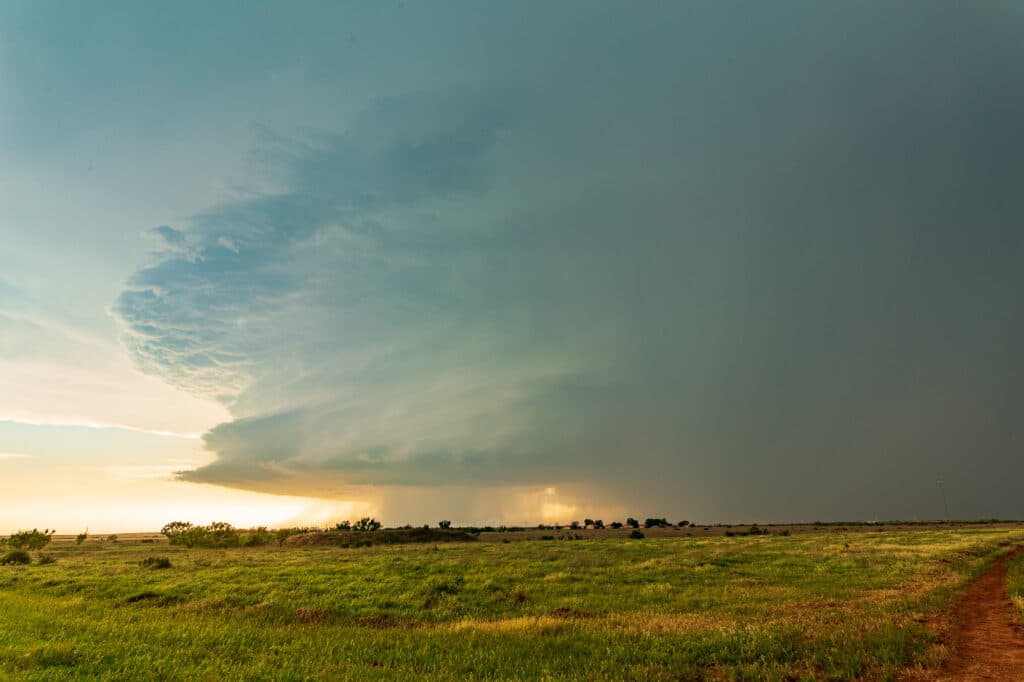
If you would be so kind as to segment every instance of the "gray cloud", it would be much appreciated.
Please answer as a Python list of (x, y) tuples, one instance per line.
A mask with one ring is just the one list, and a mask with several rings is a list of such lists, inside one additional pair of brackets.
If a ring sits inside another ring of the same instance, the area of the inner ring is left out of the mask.
[(682, 504), (705, 515), (766, 518), (933, 515), (934, 475), (958, 479), (961, 514), (1020, 515), (1008, 474), (1018, 474), (1015, 397), (1024, 377), (1015, 356), (1024, 332), (1024, 315), (1011, 292), (1024, 289), (1021, 178), (1020, 46), (987, 8), (892, 9), (881, 23), (875, 8), (759, 8), (746, 22), (725, 9), (670, 9), (586, 20), (557, 60), (558, 42), (540, 43), (523, 65), (495, 64), (516, 87), (439, 88), (376, 100), (341, 132), (280, 143), (258, 155), (280, 171), (285, 191), (211, 208), (187, 221), (188, 256), (170, 251), (136, 274), (115, 305), (127, 345), (141, 366), (190, 391), (226, 401), (237, 419), (206, 434), (217, 460), (184, 479), (272, 491), (345, 496), (360, 486), (494, 485), (575, 482), (622, 502), (662, 509)]
[(185, 244), (185, 234), (181, 231), (166, 225), (152, 229), (152, 233), (168, 247), (177, 248)]

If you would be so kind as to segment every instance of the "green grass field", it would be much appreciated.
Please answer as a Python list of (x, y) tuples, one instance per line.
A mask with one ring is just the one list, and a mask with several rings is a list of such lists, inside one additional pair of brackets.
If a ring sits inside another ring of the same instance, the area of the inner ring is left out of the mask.
[[(904, 667), (935, 667), (946, 653), (934, 630), (958, 590), (1010, 545), (1024, 540), (1024, 529), (819, 532), (797, 536), (557, 540), (382, 546), (358, 549), (274, 546), (232, 550), (188, 549), (158, 544), (55, 544), (45, 550), (55, 563), (0, 567), (0, 677), (38, 679), (592, 679), (813, 679), (888, 678)], [(172, 567), (161, 569), (142, 566), (147, 557), (168, 557)]]
[(1024, 554), (1017, 557), (1009, 564), (1007, 574), (1007, 591), (1015, 605), (1022, 619), (1024, 619)]

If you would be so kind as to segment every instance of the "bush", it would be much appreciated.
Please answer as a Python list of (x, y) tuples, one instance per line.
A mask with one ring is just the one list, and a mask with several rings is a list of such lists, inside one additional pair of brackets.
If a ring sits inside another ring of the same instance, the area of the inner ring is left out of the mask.
[(610, 523), (610, 527), (613, 529), (619, 529), (623, 527), (623, 523), (617, 521)]
[(592, 525), (596, 529), (604, 529), (605, 525), (602, 519), (595, 519)]
[(631, 528), (639, 528), (639, 523), (635, 518), (629, 517), (626, 521), (626, 525)]
[(111, 543), (117, 543), (118, 541), (118, 535), (116, 534), (112, 534), (107, 537), (107, 541)]
[(450, 529), (451, 527), (451, 521), (449, 520), (442, 520), (438, 522), (438, 527), (442, 529)]
[(335, 524), (335, 530), (340, 531), (347, 531), (351, 530), (352, 525), (350, 521), (346, 520)]
[(142, 567), (154, 569), (167, 569), (172, 567), (171, 561), (166, 557), (146, 557), (141, 563)]
[(409, 529), (384, 529), (374, 532), (344, 531), (334, 531), (293, 534), (284, 544), (299, 546), (321, 545), (347, 547), (367, 547), (375, 545), (384, 545), (414, 543), (424, 543), (477, 541), (477, 537), (461, 529), (413, 528)]
[(22, 549), (14, 549), (9, 551), (0, 558), (0, 565), (25, 565), (31, 563), (31, 558), (28, 552)]
[(192, 523), (177, 521), (166, 524), (161, 530), (161, 534), (165, 535), (171, 545), (183, 545), (188, 547), (192, 547), (195, 540), (194, 527)]
[(363, 517), (353, 524), (353, 530), (358, 531), (375, 531), (380, 529), (382, 524), (374, 518), (368, 517)]
[(21, 531), (10, 536), (7, 541), (8, 545), (17, 549), (39, 550), (50, 542), (55, 530), (46, 529), (42, 532), (34, 529), (31, 531)]
[(40, 553), (37, 558), (36, 564), (43, 565), (52, 564), (56, 562), (56, 556), (49, 554), (44, 554)]
[(644, 528), (653, 528), (658, 527), (660, 528), (669, 527), (672, 525), (664, 518), (647, 518), (644, 523)]
[(686, 527), (690, 525), (690, 522), (687, 520), (683, 520), (678, 522), (677, 526), (681, 528)]
[(643, 532), (637, 529), (633, 529), (628, 537), (631, 539), (643, 539), (645, 536)]
[(87, 533), (84, 532), (79, 534), (76, 537), (76, 544), (80, 545), (85, 541), (86, 541), (88, 537)]
[[(223, 522), (213, 522), (207, 526), (195, 526), (191, 523), (176, 521), (165, 525), (160, 531), (168, 538), (170, 545), (183, 545), (187, 547), (237, 547), (241, 545), (241, 533), (230, 524)], [(273, 536), (265, 529), (256, 529), (259, 539), (265, 539), (268, 543)]]
[(260, 526), (241, 535), (240, 545), (244, 547), (261, 546), (268, 544), (276, 537), (275, 533), (270, 532), (266, 527)]

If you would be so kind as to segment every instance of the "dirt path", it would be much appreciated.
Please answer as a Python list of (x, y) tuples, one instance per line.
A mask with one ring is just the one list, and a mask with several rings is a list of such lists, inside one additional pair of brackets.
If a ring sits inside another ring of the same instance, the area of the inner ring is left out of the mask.
[(1024, 640), (1014, 607), (1006, 592), (1005, 583), (1008, 563), (1024, 551), (1024, 547), (1019, 547), (1000, 560), (985, 574), (969, 586), (967, 592), (955, 608), (953, 614), (954, 627), (949, 636), (952, 654), (937, 676), (937, 680), (1024, 680)]

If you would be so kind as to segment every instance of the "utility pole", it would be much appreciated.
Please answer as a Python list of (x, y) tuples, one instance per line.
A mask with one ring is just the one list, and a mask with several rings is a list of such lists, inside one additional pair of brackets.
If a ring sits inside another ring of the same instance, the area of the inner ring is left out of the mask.
[(949, 519), (948, 508), (946, 498), (944, 491), (944, 481), (938, 478), (937, 483), (939, 487), (942, 498), (944, 511), (944, 520), (948, 521)]

